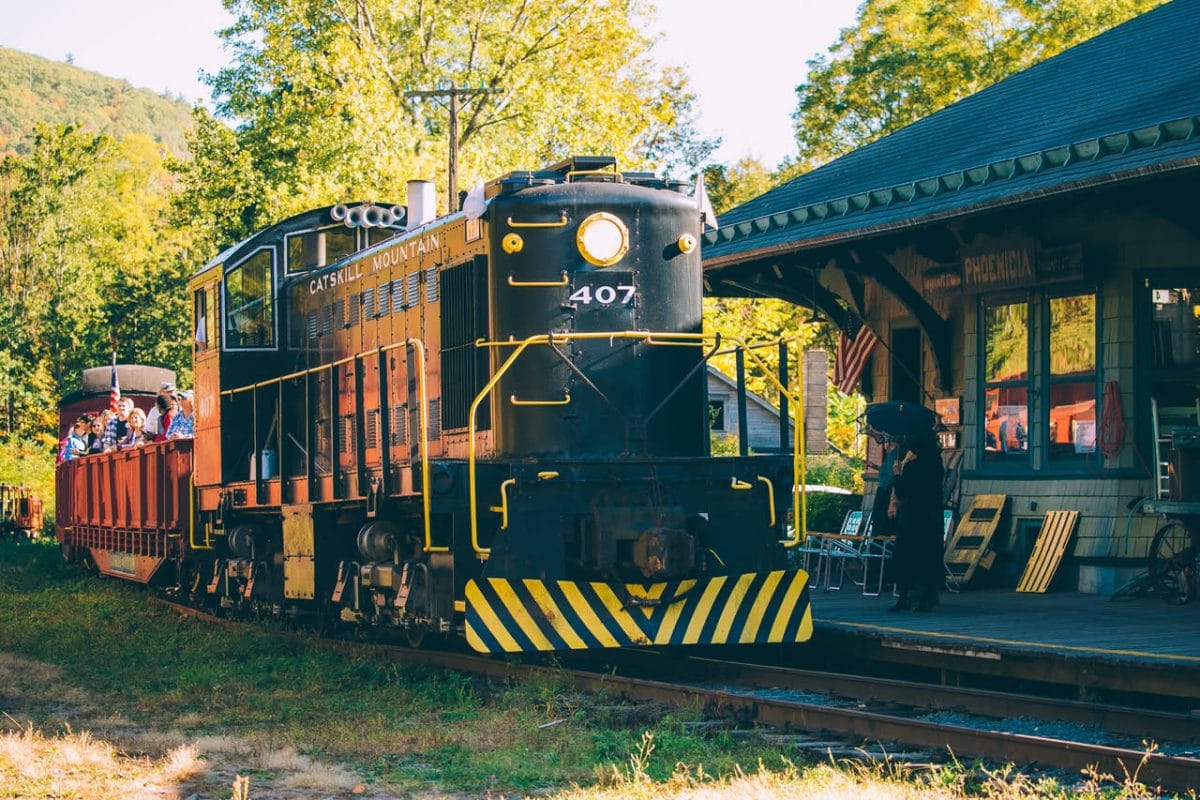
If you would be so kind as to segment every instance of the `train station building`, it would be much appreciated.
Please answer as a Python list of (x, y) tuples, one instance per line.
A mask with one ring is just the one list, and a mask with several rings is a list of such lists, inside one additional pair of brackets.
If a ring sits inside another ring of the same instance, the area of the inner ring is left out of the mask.
[[(1048, 511), (1080, 511), (1055, 586), (1105, 594), (1143, 567), (1163, 502), (1200, 502), (1200, 203), (1200, 60), (1195, 58), (1200, 2), (1175, 0), (728, 211), (702, 243), (707, 290), (711, 295), (776, 297), (804, 305), (853, 335), (861, 322), (878, 337), (860, 387), (869, 401), (916, 400), (943, 412), (945, 458), (956, 479), (951, 505), (961, 515), (979, 495), (1004, 495), (1004, 513), (991, 544), (996, 558), (984, 580), (1015, 587)], [(879, 455), (868, 453), (868, 508)]]

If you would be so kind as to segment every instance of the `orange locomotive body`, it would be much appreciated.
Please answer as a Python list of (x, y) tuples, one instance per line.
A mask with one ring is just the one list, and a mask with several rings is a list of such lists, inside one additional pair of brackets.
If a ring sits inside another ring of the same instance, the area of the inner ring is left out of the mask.
[(23, 486), (0, 485), (0, 535), (35, 537), (41, 532), (43, 525), (43, 500), (34, 494), (30, 488)]
[(701, 279), (696, 205), (677, 182), (614, 171), (611, 159), (574, 159), (540, 171), (513, 173), (489, 184), (474, 213), (432, 218), (432, 185), (410, 183), (408, 208), (370, 204), (317, 209), (281, 222), (222, 252), (191, 279), (194, 302), (195, 438), (68, 462), (59, 473), (59, 536), (69, 557), (88, 555), (107, 574), (152, 583), (225, 610), (325, 618), (399, 632), (415, 643), (432, 634), (460, 633), (479, 651), (560, 650), (630, 645), (800, 641), (811, 633), (805, 573), (788, 568), (784, 548), (799, 539), (784, 528), (787, 509), (798, 511), (798, 443), (775, 454), (711, 458), (704, 372), (722, 340), (700, 330)]

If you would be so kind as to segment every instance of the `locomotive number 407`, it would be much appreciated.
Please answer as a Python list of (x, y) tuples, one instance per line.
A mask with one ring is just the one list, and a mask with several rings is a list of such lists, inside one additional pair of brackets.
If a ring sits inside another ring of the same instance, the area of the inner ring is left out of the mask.
[(616, 304), (627, 305), (631, 303), (636, 291), (636, 286), (632, 285), (619, 284), (614, 286), (610, 285), (602, 285), (594, 287), (588, 285), (584, 285), (575, 290), (569, 297), (569, 301), (585, 305), (594, 303), (602, 305), (609, 305)]

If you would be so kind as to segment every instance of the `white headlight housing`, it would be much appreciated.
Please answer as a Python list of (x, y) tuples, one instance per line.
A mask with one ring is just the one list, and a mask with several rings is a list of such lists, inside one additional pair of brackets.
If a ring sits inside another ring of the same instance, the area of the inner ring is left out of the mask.
[(628, 251), (629, 245), (628, 231), (625, 225), (618, 217), (606, 212), (597, 212), (584, 219), (578, 228), (577, 239), (578, 249), (585, 260), (596, 266), (604, 267), (612, 265), (621, 260)]

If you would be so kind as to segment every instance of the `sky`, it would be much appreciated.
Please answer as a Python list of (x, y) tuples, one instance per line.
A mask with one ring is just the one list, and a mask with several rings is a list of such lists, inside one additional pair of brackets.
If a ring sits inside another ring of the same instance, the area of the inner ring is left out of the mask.
[[(661, 62), (685, 66), (698, 96), (700, 130), (707, 136), (720, 136), (724, 143), (712, 159), (726, 164), (751, 155), (770, 168), (795, 152), (790, 113), (796, 108), (795, 85), (803, 81), (808, 59), (827, 50), (842, 28), (853, 24), (857, 0), (657, 0), (658, 18), (651, 30), (662, 31), (657, 49)], [(47, 5), (27, 0), (0, 0), (0, 45), (60, 61), (70, 55), (78, 67), (129, 81), (132, 85), (181, 95), (190, 102), (209, 100), (209, 91), (199, 80), (200, 70), (215, 72), (230, 60), (215, 32), (231, 20), (217, 0), (55, 0)]]

